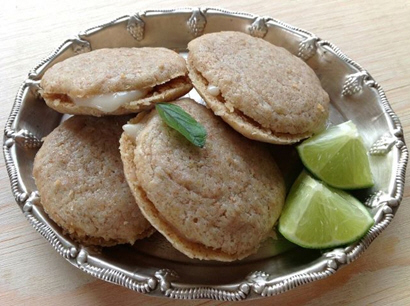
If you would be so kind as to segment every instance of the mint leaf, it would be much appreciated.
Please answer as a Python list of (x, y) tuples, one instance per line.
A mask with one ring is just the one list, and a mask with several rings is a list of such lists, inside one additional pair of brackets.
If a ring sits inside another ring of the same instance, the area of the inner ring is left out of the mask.
[(204, 147), (207, 134), (205, 128), (186, 112), (182, 108), (177, 105), (169, 103), (159, 103), (155, 106), (158, 113), (163, 120), (166, 124), (180, 133), (192, 143), (200, 148)]

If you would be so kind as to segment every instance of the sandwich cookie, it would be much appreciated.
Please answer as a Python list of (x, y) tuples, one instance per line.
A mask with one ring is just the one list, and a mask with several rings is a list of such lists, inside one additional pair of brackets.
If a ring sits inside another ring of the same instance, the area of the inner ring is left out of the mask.
[(151, 224), (171, 242), (174, 247), (189, 257), (207, 260), (232, 261), (241, 259), (257, 251), (262, 241), (268, 237), (283, 207), (285, 195), (285, 188), (282, 175), (265, 144), (252, 141), (240, 135), (205, 107), (189, 99), (184, 99), (174, 102), (205, 127), (207, 134), (206, 145), (202, 148), (196, 147), (180, 134), (166, 125), (155, 110), (140, 113), (125, 126), (120, 141), (120, 149), (126, 178), (133, 194), (144, 215)]
[(136, 240), (150, 235), (154, 230), (143, 216), (139, 209), (124, 177), (123, 168), (118, 147), (118, 143), (122, 130), (122, 126), (128, 118), (120, 117), (109, 117), (99, 118), (87, 116), (74, 116), (65, 121), (46, 137), (42, 146), (35, 157), (33, 174), (41, 199), (41, 203), (48, 216), (74, 239), (86, 245), (111, 246), (117, 244), (129, 243), (133, 244)]
[(160, 102), (171, 101), (189, 92), (192, 86), (188, 77), (185, 60), (174, 51), (163, 48), (125, 48), (99, 49), (72, 57), (56, 64), (46, 71), (40, 83), (40, 92), (48, 106), (62, 113), (99, 116), (108, 115), (117, 115), (135, 113), (141, 110), (150, 108), (154, 103)]
[(190, 77), (194, 86), (215, 114), (219, 116), (236, 130), (250, 139), (277, 144), (291, 144), (301, 140), (324, 128), (329, 111), (329, 96), (322, 88), (319, 80), (315, 73), (306, 63), (283, 48), (274, 45), (264, 40), (239, 32), (220, 32), (204, 35), (191, 41), (188, 45), (189, 52), (187, 60)]

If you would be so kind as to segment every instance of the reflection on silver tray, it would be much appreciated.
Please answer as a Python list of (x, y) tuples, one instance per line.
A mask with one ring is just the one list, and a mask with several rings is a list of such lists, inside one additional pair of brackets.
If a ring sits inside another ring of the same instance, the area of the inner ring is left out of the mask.
[[(346, 56), (330, 42), (322, 40), (311, 33), (285, 24), (273, 18), (212, 8), (186, 8), (171, 10), (150, 10), (120, 17), (108, 23), (87, 30), (76, 37), (65, 41), (50, 55), (29, 72), (28, 78), (19, 89), (12, 111), (6, 124), (3, 149), (12, 189), (16, 201), (33, 227), (45, 237), (61, 256), (78, 268), (98, 278), (121, 285), (141, 293), (178, 298), (207, 298), (223, 300), (239, 300), (279, 294), (303, 284), (327, 277), (357, 258), (392, 220), (402, 199), (408, 153), (399, 120), (392, 110), (382, 89), (367, 71)], [(159, 46), (171, 48), (183, 53), (189, 41), (201, 34), (224, 30), (242, 31), (267, 40), (286, 49), (305, 60), (315, 71), (332, 101), (330, 120), (335, 124), (350, 119), (357, 125), (369, 150), (373, 173), (376, 183), (373, 188), (355, 193), (371, 210), (376, 223), (361, 240), (349, 246), (323, 252), (294, 248), (277, 256), (268, 241), (256, 255), (230, 264), (192, 260), (175, 251), (160, 235), (138, 242), (135, 246), (121, 246), (99, 249), (88, 248), (75, 243), (60, 230), (46, 215), (39, 204), (40, 199), (31, 175), (34, 156), (41, 144), (41, 139), (55, 128), (62, 120), (62, 115), (48, 108), (38, 96), (38, 84), (45, 70), (56, 63), (79, 53), (106, 47), (128, 47)]]

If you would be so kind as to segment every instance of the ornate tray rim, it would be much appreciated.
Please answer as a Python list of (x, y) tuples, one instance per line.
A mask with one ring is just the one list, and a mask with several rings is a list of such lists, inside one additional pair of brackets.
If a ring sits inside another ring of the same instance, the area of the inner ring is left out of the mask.
[[(181, 8), (161, 10), (148, 10), (139, 12), (133, 15), (125, 15), (104, 24), (93, 27), (64, 42), (29, 72), (27, 80), (20, 86), (11, 111), (6, 123), (4, 132), (3, 151), (12, 191), (16, 201), (31, 224), (41, 235), (45, 237), (58, 253), (76, 267), (97, 278), (120, 285), (141, 293), (156, 293), (170, 298), (189, 299), (241, 300), (251, 297), (262, 297), (276, 295), (313, 281), (325, 278), (335, 273), (339, 268), (356, 260), (367, 248), (371, 243), (391, 222), (403, 197), (405, 174), (408, 158), (408, 151), (404, 141), (403, 130), (398, 117), (392, 109), (381, 86), (357, 63), (348, 57), (337, 47), (330, 42), (319, 38), (310, 32), (292, 26), (270, 17), (261, 17), (253, 14), (231, 11), (219, 8), (205, 7), (203, 8)], [(294, 273), (268, 280), (269, 275), (262, 271), (255, 271), (239, 283), (217, 286), (206, 286), (178, 283), (176, 273), (167, 269), (162, 269), (149, 276), (130, 273), (117, 267), (109, 265), (89, 255), (83, 248), (79, 248), (61, 236), (53, 225), (47, 224), (36, 206), (40, 198), (36, 191), (28, 194), (19, 182), (18, 172), (11, 148), (16, 144), (29, 148), (40, 146), (42, 142), (27, 130), (14, 130), (13, 125), (20, 110), (25, 92), (38, 85), (37, 77), (46, 64), (52, 61), (59, 53), (70, 45), (75, 54), (90, 50), (90, 44), (84, 39), (87, 35), (119, 22), (128, 21), (127, 30), (137, 40), (142, 40), (144, 33), (144, 22), (141, 17), (151, 14), (172, 14), (182, 12), (191, 12), (191, 16), (187, 21), (187, 25), (194, 37), (202, 34), (206, 21), (206, 14), (208, 10), (230, 16), (244, 17), (250, 20), (249, 33), (255, 36), (265, 37), (270, 23), (307, 37), (299, 45), (298, 56), (306, 60), (314, 54), (319, 46), (330, 49), (338, 57), (359, 71), (349, 76), (345, 81), (342, 94), (348, 96), (356, 93), (364, 86), (374, 87), (377, 91), (384, 109), (388, 115), (392, 137), (386, 140), (388, 150), (395, 146), (398, 150), (398, 160), (395, 178), (395, 185), (390, 194), (378, 192), (369, 199), (367, 205), (380, 208), (375, 217), (375, 224), (360, 241), (344, 248), (338, 248), (326, 253), (312, 266)]]

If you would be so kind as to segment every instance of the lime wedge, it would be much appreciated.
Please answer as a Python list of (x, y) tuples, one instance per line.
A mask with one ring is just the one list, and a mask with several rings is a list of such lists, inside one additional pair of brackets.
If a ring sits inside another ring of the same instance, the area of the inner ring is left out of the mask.
[(343, 189), (355, 189), (371, 187), (373, 183), (367, 151), (355, 125), (350, 121), (332, 127), (306, 140), (297, 147), (299, 154), (304, 165), (317, 177), (324, 181), (331, 186)]
[(306, 171), (303, 171), (293, 185), (287, 199), (279, 221), (278, 231), (288, 240), (300, 246), (308, 248), (328, 248), (348, 244), (361, 238), (368, 230), (373, 225), (374, 221), (365, 207), (356, 199), (344, 191), (335, 189), (327, 186), (311, 177)]

